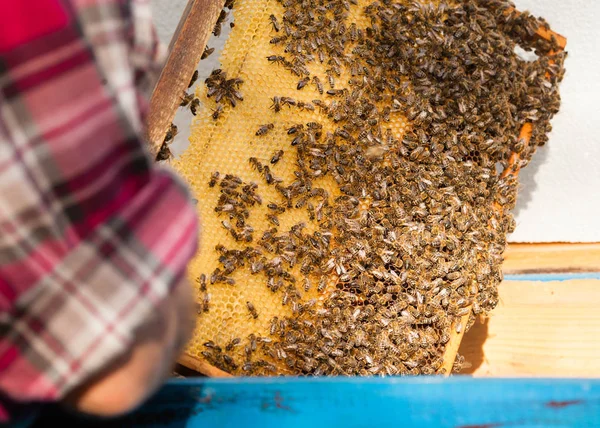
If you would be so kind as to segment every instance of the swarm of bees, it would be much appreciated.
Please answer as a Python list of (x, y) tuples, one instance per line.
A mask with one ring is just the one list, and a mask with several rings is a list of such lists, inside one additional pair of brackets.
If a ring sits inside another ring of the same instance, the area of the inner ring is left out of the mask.
[[(250, 208), (256, 204), (261, 205), (263, 200), (256, 192), (258, 185), (255, 183), (244, 183), (238, 176), (227, 174), (221, 180), (219, 184), (220, 188), (220, 196), (215, 211), (218, 215), (227, 217), (227, 220), (222, 220), (222, 225), (231, 235), (236, 241), (243, 242), (252, 242), (254, 229), (246, 223), (250, 215)], [(219, 173), (214, 173), (209, 184), (210, 187), (214, 187), (219, 177)]]
[[(565, 55), (555, 43), (534, 37), (535, 30), (545, 21), (515, 12), (509, 1), (466, 0), (459, 2), (377, 0), (361, 10), (370, 25), (362, 29), (349, 20), (350, 11), (360, 6), (352, 0), (279, 0), (285, 13), (269, 17), (274, 52), (264, 60), (298, 76), (297, 91), (312, 84), (323, 98), (302, 104), (287, 95), (272, 95), (272, 108), (277, 114), (284, 108), (320, 109), (322, 122), (297, 123), (287, 129), (288, 149), (274, 151), (270, 165), (293, 158), (295, 180), (287, 184), (255, 156), (248, 160), (264, 186), (273, 186), (279, 198), (266, 204), (270, 228), (260, 233), (248, 225), (253, 206), (262, 203), (258, 183), (246, 182), (234, 175), (214, 173), (208, 185), (221, 193), (215, 211), (240, 248), (216, 247), (220, 265), (210, 276), (197, 279), (204, 296), (214, 283), (236, 286), (235, 272), (242, 269), (264, 278), (264, 285), (290, 309), (292, 316), (271, 318), (268, 336), (252, 335), (218, 344), (216, 340), (204, 343), (203, 357), (210, 363), (234, 374), (275, 375), (281, 366), (299, 375), (390, 375), (443, 373), (444, 352), (451, 335), (468, 329), (476, 317), (496, 307), (506, 235), (515, 228), (511, 212), (516, 200), (518, 182), (514, 176), (500, 174), (513, 152), (520, 153), (519, 168), (526, 166), (538, 146), (547, 143), (550, 120), (560, 107), (558, 84), (563, 79)], [(235, 104), (240, 82), (217, 69), (207, 80), (208, 96)], [(278, 218), (291, 210), (306, 210), (313, 227), (301, 222), (284, 231)], [(395, 135), (390, 124), (395, 113), (406, 117), (410, 126), (404, 135)], [(522, 61), (514, 52), (516, 43), (539, 54), (537, 61)], [(248, 300), (244, 309), (250, 320), (264, 319), (259, 306)], [(339, 189), (339, 196), (330, 195), (320, 182), (325, 176), (332, 177)], [(533, 123), (533, 133), (528, 144), (517, 137), (524, 123)], [(327, 65), (324, 77), (310, 74), (311, 63)], [(257, 124), (259, 139), (280, 124)], [(303, 297), (310, 290), (317, 290), (323, 301)], [(453, 369), (459, 371), (465, 358), (458, 356)], [(344, 69), (350, 73), (348, 82), (342, 79)], [(468, 323), (460, 321), (471, 313)]]

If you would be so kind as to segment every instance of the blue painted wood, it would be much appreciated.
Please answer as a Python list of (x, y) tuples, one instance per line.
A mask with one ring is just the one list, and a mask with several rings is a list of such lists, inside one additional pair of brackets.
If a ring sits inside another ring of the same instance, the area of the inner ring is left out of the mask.
[(600, 380), (489, 379), (424, 377), (409, 378), (292, 378), (191, 379), (170, 381), (149, 403), (122, 423), (127, 426), (206, 427), (302, 427), (425, 427), (482, 428), (507, 427), (600, 427)]
[(581, 272), (577, 273), (553, 273), (531, 274), (510, 274), (504, 275), (504, 280), (515, 281), (540, 281), (544, 282), (553, 281), (564, 281), (578, 279), (600, 279), (600, 272)]

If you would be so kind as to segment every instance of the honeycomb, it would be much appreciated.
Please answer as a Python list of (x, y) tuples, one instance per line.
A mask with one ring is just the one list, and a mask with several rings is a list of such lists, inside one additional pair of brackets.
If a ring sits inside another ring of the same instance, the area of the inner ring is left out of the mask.
[[(195, 198), (199, 201), (198, 210), (202, 225), (201, 247), (189, 267), (194, 283), (203, 272), (207, 275), (219, 266), (218, 256), (213, 249), (219, 244), (235, 248), (236, 242), (221, 225), (223, 218), (215, 215), (214, 208), (217, 204), (219, 193), (208, 186), (212, 173), (218, 171), (224, 173), (233, 172), (247, 182), (260, 182), (260, 177), (247, 161), (252, 156), (269, 165), (274, 152), (284, 149), (284, 156), (273, 168), (273, 173), (287, 181), (293, 181), (295, 155), (288, 147), (287, 129), (297, 123), (326, 122), (326, 116), (319, 111), (300, 111), (287, 108), (276, 114), (271, 107), (273, 96), (292, 94), (297, 101), (309, 102), (321, 96), (314, 85), (308, 85), (301, 91), (297, 91), (298, 77), (281, 70), (276, 64), (267, 64), (265, 58), (273, 54), (273, 48), (268, 41), (274, 36), (268, 17), (272, 14), (282, 15), (282, 5), (272, 1), (238, 1), (235, 7), (235, 25), (220, 57), (221, 68), (245, 80), (242, 89), (244, 100), (233, 109), (226, 107), (218, 121), (212, 118), (213, 111), (207, 108), (194, 119), (189, 149), (172, 164), (190, 185)], [(282, 305), (281, 295), (273, 294), (265, 285), (265, 279), (244, 270), (235, 274), (236, 287), (216, 283), (210, 289), (210, 311), (199, 316), (195, 332), (187, 350), (189, 354), (202, 358), (203, 344), (210, 340), (223, 344), (235, 338), (251, 335), (267, 336), (273, 316), (281, 318), (292, 315), (291, 307)], [(267, 202), (280, 200), (277, 191), (270, 187), (260, 186), (260, 192), (265, 203), (253, 209), (249, 220), (257, 231), (264, 231), (274, 226), (265, 218), (268, 213)], [(315, 230), (305, 210), (293, 210), (279, 216), (280, 229), (288, 229), (299, 222), (304, 222)], [(316, 284), (302, 297), (321, 301), (332, 290), (335, 280), (330, 278), (326, 292), (318, 293)], [(400, 139), (406, 126), (406, 119), (398, 114), (389, 125)], [(339, 195), (339, 187), (328, 177), (319, 184), (333, 196)], [(255, 134), (262, 123), (277, 123), (273, 131), (258, 139)], [(201, 87), (196, 94), (204, 106), (215, 105), (206, 95), (206, 88)], [(249, 300), (260, 310), (258, 319), (251, 318), (246, 305)], [(314, 74), (324, 75), (324, 67), (310, 67)], [(243, 347), (239, 347), (233, 355), (242, 359)], [(279, 369), (282, 373), (293, 374), (283, 364)], [(359, 22), (361, 17), (357, 7), (354, 19)], [(347, 80), (349, 76), (346, 70), (339, 80)], [(200, 292), (198, 302), (203, 298)]]
[[(274, 227), (280, 232), (291, 230), (300, 223), (304, 223), (302, 231), (305, 235), (319, 233), (319, 225), (305, 207), (289, 208), (277, 215), (278, 225), (268, 219), (273, 212), (268, 203), (282, 204), (282, 196), (275, 186), (265, 184), (264, 177), (248, 159), (254, 158), (285, 183), (292, 183), (297, 179), (298, 159), (295, 147), (290, 145), (289, 129), (299, 124), (319, 123), (324, 135), (335, 134), (338, 126), (326, 110), (314, 105), (314, 100), (334, 99), (322, 94), (312, 80), (301, 89), (297, 89), (302, 76), (295, 75), (268, 57), (284, 54), (282, 46), (269, 42), (283, 32), (275, 30), (270, 16), (277, 17), (280, 24), (285, 11), (284, 3), (272, 0), (236, 0), (234, 10), (235, 24), (220, 56), (220, 67), (228, 78), (242, 79), (238, 86), (241, 98), (234, 107), (224, 100), (222, 111), (217, 111), (214, 96), (210, 96), (205, 85), (198, 87), (195, 94), (203, 107), (193, 119), (189, 148), (171, 164), (188, 182), (197, 201), (197, 208), (202, 227), (199, 252), (189, 265), (190, 278), (197, 287), (198, 323), (186, 353), (234, 374), (322, 374), (316, 367), (301, 369), (290, 363), (286, 355), (276, 357), (264, 346), (280, 340), (279, 327), (273, 320), (294, 319), (296, 311), (285, 290), (271, 291), (264, 273), (252, 273), (249, 259), (229, 275), (233, 283), (210, 280), (216, 269), (223, 269), (224, 249), (241, 251), (256, 244), (263, 234)], [(228, 173), (241, 181), (237, 190), (256, 182), (256, 189), (241, 192), (248, 195), (255, 191), (261, 201), (248, 205), (246, 222), (253, 227), (252, 242), (235, 239), (231, 231), (234, 220), (224, 212), (216, 212), (215, 207), (222, 206), (223, 181)], [(300, 264), (290, 265), (288, 271), (296, 279), (297, 301), (310, 304), (312, 313), (329, 310), (326, 304), (339, 290), (343, 272), (331, 273), (321, 280), (319, 276), (302, 274)], [(446, 360), (454, 360), (455, 354), (444, 355), (449, 338), (465, 329), (470, 310), (459, 309), (447, 323), (440, 322), (436, 328), (423, 324), (406, 333), (405, 340), (412, 343), (433, 336), (438, 338), (434, 350)], [(402, 109), (393, 109), (386, 119), (385, 127), (393, 140), (402, 141), (411, 126)], [(358, 0), (348, 5), (346, 20), (362, 30), (370, 21), (364, 12), (373, 0)], [(344, 194), (331, 173), (314, 179), (333, 201)], [(320, 76), (325, 92), (330, 88), (327, 71), (331, 64), (315, 61), (306, 64), (311, 76)], [(490, 157), (474, 149), (462, 154), (462, 162), (479, 165)], [(344, 88), (353, 76), (348, 67), (341, 67), (340, 74), (335, 76), (335, 89)], [(265, 361), (266, 370), (248, 370), (248, 349), (253, 347), (256, 360)], [(367, 215), (375, 202), (370, 195), (360, 199), (356, 209), (359, 215)], [(367, 367), (350, 371), (359, 374), (386, 374), (367, 357)], [(280, 111), (274, 108), (273, 97), (293, 97), (295, 106), (282, 105)], [(430, 373), (411, 363), (406, 370), (388, 370), (387, 374)], [(435, 361), (433, 372), (444, 372), (433, 354), (422, 358), (430, 364)], [(364, 311), (369, 304), (367, 296), (359, 296), (355, 307)], [(377, 330), (377, 342), (387, 347), (388, 335)], [(503, 215), (489, 217), (492, 225), (508, 221)], [(387, 308), (392, 307), (401, 294), (389, 294)], [(382, 321), (389, 331), (399, 326), (396, 321)], [(382, 164), (388, 172), (398, 166), (385, 159)], [(216, 348), (227, 351), (227, 359), (217, 358)], [(260, 135), (259, 128), (274, 123), (273, 128)], [(312, 105), (315, 109), (297, 108), (301, 102)], [(308, 278), (310, 286), (305, 289), (303, 278)], [(382, 314), (373, 314), (374, 324)], [(334, 353), (328, 360), (335, 366)], [(489, 248), (485, 246), (477, 250), (484, 253)], [(340, 369), (333, 373), (347, 373)]]

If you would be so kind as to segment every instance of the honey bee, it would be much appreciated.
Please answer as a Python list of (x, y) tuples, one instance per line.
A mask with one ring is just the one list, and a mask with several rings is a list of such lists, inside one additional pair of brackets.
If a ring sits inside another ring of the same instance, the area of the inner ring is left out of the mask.
[(226, 230), (231, 231), (233, 228), (230, 222), (226, 220), (224, 220), (221, 222), (223, 226)]
[(450, 273), (449, 273), (445, 276), (450, 280), (455, 280), (461, 277), (461, 273), (459, 272), (452, 272)]
[(213, 31), (213, 35), (217, 37), (221, 35), (222, 24), (225, 20), (227, 18), (228, 14), (229, 13), (224, 10), (222, 10), (218, 18), (214, 28)]
[(281, 103), (282, 105), (295, 106), (297, 105), (297, 101), (292, 98), (288, 97), (281, 97)]
[(307, 277), (305, 277), (303, 281), (304, 282), (304, 286), (303, 287), (305, 292), (308, 292), (310, 290), (311, 286), (310, 279)]
[(283, 281), (281, 280), (277, 280), (279, 281), (274, 282), (270, 288), (272, 292), (276, 292), (283, 287)]
[[(274, 211), (278, 213), (282, 213), (286, 211), (285, 207), (280, 206), (277, 204), (272, 202), (268, 204), (267, 203), (267, 208)], [(265, 234), (269, 232), (268, 230)], [(277, 229), (272, 229), (275, 230)], [(263, 237), (264, 239), (264, 234)]]
[(174, 124), (172, 123), (166, 133), (165, 137), (164, 142), (167, 143), (173, 140), (178, 133), (178, 127)]
[(317, 289), (318, 292), (321, 293), (324, 291), (327, 285), (327, 280), (325, 276), (322, 276), (319, 281)]
[(251, 273), (254, 274), (255, 274), (264, 270), (264, 263), (263, 263), (260, 261), (256, 261), (251, 263)]
[(258, 317), (258, 313), (256, 309), (252, 303), (248, 301), (246, 303), (247, 308), (250, 313), (252, 317), (252, 318), (257, 319)]
[(205, 274), (201, 274), (196, 280), (196, 281), (199, 285), (199, 290), (205, 292), (207, 288), (206, 285), (206, 276)]
[(250, 350), (251, 352), (255, 352), (257, 349), (257, 342), (255, 334), (250, 334), (248, 337)]
[(223, 350), (211, 340), (208, 341), (203, 343), (203, 346), (207, 348), (217, 350), (215, 351), (220, 352)]
[(188, 85), (188, 89), (192, 87), (197, 80), (198, 78), (199, 73), (198, 70), (195, 70)]
[(302, 197), (300, 198), (299, 198), (294, 206), (295, 208), (299, 209), (304, 207), (305, 206), (308, 199), (307, 197)]
[(299, 80), (299, 81), (297, 85), (297, 90), (302, 90), (310, 81), (310, 77), (306, 77)]
[[(210, 48), (207, 46), (206, 46), (201, 56), (201, 60), (203, 60), (209, 57), (215, 50), (215, 48)], [(196, 72), (197, 74), (197, 71)], [(191, 85), (190, 86), (191, 88)]]
[(526, 146), (526, 142), (524, 139), (520, 138), (520, 140), (519, 138), (514, 146), (514, 151), (517, 153), (522, 153)]
[(234, 338), (226, 345), (225, 350), (228, 352), (230, 352), (237, 346), (241, 343), (241, 339), (239, 338)]
[(276, 181), (274, 177), (271, 172), (270, 168), (267, 166), (263, 166), (263, 173), (265, 180), (267, 183), (268, 184), (272, 184)]
[(349, 30), (350, 38), (350, 39), (352, 42), (356, 42), (358, 39), (358, 31), (356, 23), (352, 23)]
[(216, 172), (212, 173), (210, 180), (208, 184), (211, 188), (215, 186), (219, 180), (220, 174), (218, 171), (214, 171)]
[(210, 304), (210, 300), (211, 296), (209, 293), (205, 293), (203, 299), (203, 312), (208, 312), (209, 310)]
[(282, 36), (277, 36), (271, 39), (270, 42), (272, 44), (279, 44), (287, 40), (288, 38), (287, 34)]
[(229, 88), (229, 94), (227, 95), (227, 99), (230, 103), (230, 104), (234, 109), (237, 105), (237, 100), (242, 101), (244, 100), (242, 93), (237, 90), (233, 88)]
[(314, 111), (315, 109), (314, 105), (310, 104), (312, 103), (301, 102), (303, 101), (298, 101), (297, 103), (297, 107), (302, 110)]
[(200, 105), (200, 101), (198, 98), (194, 98), (190, 104), (190, 110), (195, 117), (197, 114), (197, 109), (198, 109)]
[(223, 70), (221, 69), (214, 69), (211, 73), (211, 74), (205, 81), (205, 83), (207, 83), (213, 79), (214, 79), (223, 74)]
[(270, 23), (271, 23), (274, 30), (274, 31), (279, 32), (280, 30), (280, 26), (278, 21), (276, 17), (272, 14), (271, 14), (269, 18)]
[(284, 64), (287, 62), (285, 58), (286, 57), (284, 57), (280, 55), (271, 55), (266, 57), (269, 62), (274, 63), (280, 64)]
[(213, 30), (212, 34), (217, 37), (220, 37), (222, 29), (222, 25), (221, 22), (217, 22), (214, 27)]
[(281, 108), (281, 97), (277, 96), (274, 96), (272, 99), (272, 104), (270, 108), (274, 110), (275, 112), (276, 113), (280, 112)]
[(250, 157), (249, 160), (250, 165), (254, 168), (260, 173), (264, 172), (263, 171), (263, 166), (261, 162), (256, 158), (254, 157)]
[(266, 134), (273, 129), (274, 129), (274, 124), (272, 123), (269, 124), (261, 125), (258, 130), (257, 130), (255, 135), (258, 136), (262, 136)]
[(215, 121), (216, 120), (220, 117), (223, 111), (223, 106), (221, 103), (217, 103), (216, 106), (217, 107), (213, 110), (212, 117)]
[(230, 367), (231, 367), (232, 370), (236, 370), (238, 367), (237, 363), (236, 365), (232, 357), (226, 354), (223, 354), (223, 359), (224, 363)]
[(455, 373), (459, 373), (463, 368), (469, 368), (467, 367), (466, 367), (465, 360), (464, 356), (457, 354), (455, 361), (454, 360), (452, 371)]
[(457, 324), (456, 322), (455, 330), (457, 334), (460, 334), (462, 332), (463, 326), (462, 322), (458, 322)]
[(280, 224), (279, 220), (277, 216), (271, 214), (267, 214), (266, 216), (268, 221), (277, 226), (281, 225)]
[(402, 290), (402, 286), (398, 285), (394, 285), (396, 286), (390, 286), (386, 287), (386, 292), (389, 293), (394, 293), (392, 294), (400, 293)]
[(314, 76), (312, 80), (318, 91), (322, 96), (324, 92), (324, 88), (322, 83), (318, 76)]
[(169, 159), (173, 156), (167, 143), (165, 141), (161, 146), (156, 156), (155, 160), (158, 161), (164, 161)]
[(310, 202), (308, 202), (307, 205), (307, 209), (309, 216), (309, 220), (313, 221), (316, 217), (315, 213), (315, 209), (314, 205)]
[(271, 321), (270, 328), (270, 333), (271, 335), (275, 335), (277, 332), (279, 328), (279, 322), (278, 317), (274, 317)]
[(352, 138), (348, 131), (347, 131), (344, 129), (339, 128), (335, 130), (334, 135), (340, 136), (342, 138), (346, 140), (351, 140)]
[(180, 106), (183, 107), (188, 106), (190, 103), (194, 98), (194, 94), (188, 94), (186, 93), (182, 99)]
[(328, 82), (329, 84), (331, 89), (333, 89), (335, 86), (335, 79), (333, 75), (330, 70), (328, 70), (327, 75)]
[(334, 96), (339, 96), (345, 93), (343, 89), (330, 89), (326, 91), (327, 95)]
[(271, 164), (275, 164), (279, 162), (279, 160), (283, 157), (284, 153), (284, 151), (282, 150), (277, 150), (279, 151), (275, 152), (271, 159)]
[(288, 135), (292, 135), (297, 133), (303, 130), (304, 126), (301, 124), (293, 126), (292, 127), (288, 129), (287, 133)]

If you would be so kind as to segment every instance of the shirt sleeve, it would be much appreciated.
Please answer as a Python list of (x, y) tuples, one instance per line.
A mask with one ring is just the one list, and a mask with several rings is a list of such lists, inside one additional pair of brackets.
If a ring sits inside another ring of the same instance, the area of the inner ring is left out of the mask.
[[(146, 0), (89, 2), (81, 1), (40, 0), (36, 2), (60, 4), (59, 19), (50, 32), (4, 50), (0, 49), (0, 395), (16, 402), (56, 400), (131, 346), (134, 331), (156, 310), (185, 272), (186, 265), (196, 250), (198, 232), (197, 215), (184, 185), (168, 170), (155, 167), (140, 138), (150, 84), (161, 64), (161, 51), (151, 24), (149, 4)], [(0, 420), (9, 418), (0, 401)]]

